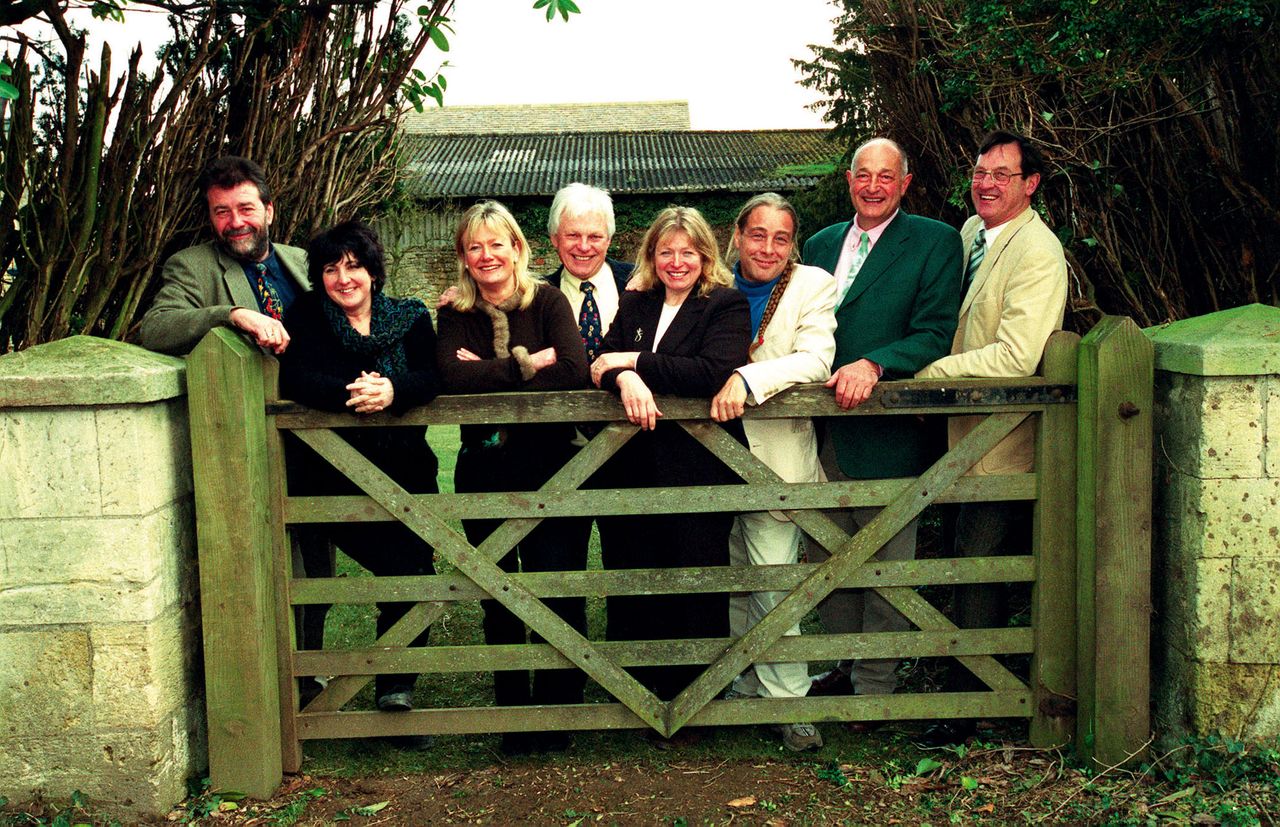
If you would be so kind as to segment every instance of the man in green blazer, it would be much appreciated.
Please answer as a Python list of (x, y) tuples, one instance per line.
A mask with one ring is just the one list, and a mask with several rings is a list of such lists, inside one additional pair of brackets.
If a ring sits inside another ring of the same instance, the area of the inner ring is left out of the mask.
[(147, 349), (176, 354), (188, 353), (212, 327), (223, 325), (242, 331), (259, 346), (280, 354), (287, 346), (290, 338), (281, 320), (293, 298), (310, 289), (305, 250), (269, 242), (269, 229), (275, 211), (263, 168), (248, 159), (227, 155), (212, 162), (197, 182), (205, 199), (215, 241), (180, 251), (163, 264), (163, 285), (141, 323), (141, 341)]
[[(857, 148), (847, 178), (856, 218), (820, 230), (804, 245), (804, 263), (827, 269), (837, 280), (835, 372), (826, 383), (844, 410), (863, 403), (881, 378), (906, 378), (948, 352), (956, 326), (961, 293), (963, 250), (958, 231), (942, 223), (901, 211), (900, 202), (911, 181), (905, 154), (895, 142), (876, 137)], [(933, 459), (926, 434), (915, 416), (838, 417), (828, 420), (820, 457), (828, 479), (840, 480), (917, 476)], [(908, 622), (879, 596), (864, 590), (837, 590), (818, 610), (829, 633), (904, 631)], [(809, 694), (889, 694), (896, 688), (896, 659), (844, 661), (836, 669), (815, 678)], [(914, 520), (877, 553), (880, 560), (914, 559), (916, 527)], [(878, 507), (860, 507), (830, 514), (851, 534), (879, 513)], [(825, 550), (814, 548), (816, 559), (827, 559)]]

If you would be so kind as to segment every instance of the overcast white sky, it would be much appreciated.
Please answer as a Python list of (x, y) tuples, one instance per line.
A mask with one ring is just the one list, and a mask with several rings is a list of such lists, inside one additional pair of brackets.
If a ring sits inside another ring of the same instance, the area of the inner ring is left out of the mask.
[[(819, 114), (805, 108), (817, 98), (798, 84), (799, 75), (789, 60), (810, 57), (809, 44), (830, 44), (836, 10), (828, 0), (575, 0), (583, 13), (548, 23), (542, 13), (531, 10), (532, 0), (459, 0), (455, 8), (453, 46), (448, 55), (446, 106), (509, 103), (551, 103), (688, 99), (693, 129), (731, 129), (823, 127)], [(422, 69), (435, 69), (435, 52), (432, 61)]]
[[(830, 44), (836, 10), (828, 0), (575, 0), (583, 13), (547, 23), (543, 12), (532, 10), (533, 0), (457, 0), (449, 54), (428, 51), (419, 67), (431, 73), (442, 59), (448, 59), (446, 105), (463, 105), (661, 100), (688, 100), (693, 129), (823, 128), (820, 115), (806, 108), (817, 96), (798, 85), (799, 74), (789, 60), (810, 57), (809, 44)], [(74, 21), (112, 42), (115, 67), (120, 67), (139, 38), (146, 39), (145, 55), (168, 34), (162, 15), (130, 12), (127, 25), (92, 20), (86, 13)], [(97, 45), (91, 45), (89, 63), (96, 65)]]

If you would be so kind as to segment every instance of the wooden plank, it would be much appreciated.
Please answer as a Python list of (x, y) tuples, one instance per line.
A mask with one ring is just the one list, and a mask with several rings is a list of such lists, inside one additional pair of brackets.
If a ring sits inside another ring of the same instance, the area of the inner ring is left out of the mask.
[[(348, 427), (371, 427), (443, 424), (478, 424), (552, 422), (625, 421), (625, 412), (616, 396), (598, 389), (540, 394), (520, 392), (438, 396), (432, 403), (397, 416), (386, 414), (365, 416), (354, 422), (346, 414), (321, 412), (286, 403), (272, 406), (280, 427), (292, 429)], [(818, 384), (799, 385), (781, 392), (762, 405), (747, 407), (743, 419), (846, 416), (1022, 412), (1041, 411), (1047, 403), (1013, 404), (997, 400), (1011, 390), (1047, 389), (1042, 377), (996, 379), (901, 380), (878, 383), (868, 400), (854, 409), (842, 410), (834, 401), (831, 391)], [(708, 401), (681, 397), (658, 396), (656, 400), (666, 420), (706, 420), (709, 414)], [(950, 404), (906, 405), (901, 400), (913, 393), (962, 390)], [(1068, 400), (1060, 390), (1056, 403)]]
[[(516, 573), (511, 576), (538, 597), (605, 597), (611, 595), (666, 594), (713, 592), (789, 591), (818, 569), (820, 564), (792, 564), (767, 566)], [(488, 596), (462, 574), (366, 578), (299, 578), (291, 581), (292, 604), (364, 603), (403, 601), (453, 601), (482, 599)], [(868, 588), (890, 586), (950, 585), (976, 583), (1031, 582), (1035, 577), (1035, 558), (1028, 555), (996, 558), (942, 558), (922, 560), (869, 562), (853, 572), (840, 588)]]
[(577, 666), (643, 719), (658, 727), (662, 725), (665, 705), (630, 675), (599, 654), (598, 649), (526, 589), (514, 581), (493, 562), (505, 549), (492, 558), (487, 557), (436, 516), (415, 509), (407, 492), (331, 431), (297, 431), (305, 442), (390, 512), (397, 514), (403, 523), (495, 599), (568, 657)]
[[(1033, 544), (1039, 569), (1032, 597), (1032, 626), (1037, 636), (1031, 671), (1035, 701), (1029, 735), (1032, 744), (1044, 748), (1063, 745), (1074, 737), (1076, 685), (1075, 680), (1076, 645), (1075, 624), (1076, 569), (1075, 550), (1076, 519), (1076, 405), (1048, 407), (1040, 416), (1037, 438), (1036, 468), (1042, 477), (1039, 496), (1033, 512)], [(1079, 335), (1059, 330), (1047, 340), (1044, 357), (1045, 381), (1073, 385), (1077, 378)]]
[[(290, 584), (293, 580), (293, 552), (284, 521), (285, 478), (284, 454), (282, 434), (267, 423), (265, 444), (272, 497), (268, 498), (270, 518), (269, 530), (272, 542), (274, 603), (274, 622), (278, 685), (281, 711), (281, 748), (282, 770), (287, 773), (295, 773), (301, 768), (302, 752), (294, 718), (299, 702), (297, 695), (298, 686), (291, 670), (291, 657), (296, 638)], [(266, 377), (265, 390), (268, 399), (274, 394), (276, 375)], [(275, 365), (275, 360), (271, 359), (268, 364)]]
[[(297, 736), (294, 715), (298, 707), (297, 682), (292, 673), (292, 653), (296, 639), (293, 608), (291, 604), (289, 586), (293, 578), (293, 554), (284, 519), (284, 502), (286, 495), (283, 438), (269, 416), (266, 425), (266, 449), (272, 495), (269, 499), (270, 513), (270, 529), (273, 545), (273, 577), (275, 593), (275, 623), (277, 672), (281, 713), (281, 750), (282, 768), (285, 773), (296, 773), (301, 767), (302, 757), (301, 744)], [(266, 355), (263, 359), (263, 390), (265, 403), (269, 406), (279, 400), (279, 362), (274, 358)]]
[(280, 693), (277, 653), (271, 502), (273, 496), (267, 458), (262, 361), (257, 351), (229, 329), (218, 327), (205, 336), (187, 361), (187, 377), (200, 578), (210, 780), (214, 788), (238, 790), (257, 798), (269, 798), (282, 779)]
[[(548, 644), (476, 645), (430, 646), (413, 650), (373, 647), (318, 651), (300, 651), (294, 654), (292, 668), (298, 675), (371, 675), (379, 673), (443, 673), (484, 672), (499, 669), (550, 669), (571, 667), (571, 661)], [(946, 657), (982, 654), (1016, 654), (1032, 652), (1033, 634), (1029, 627), (1005, 629), (783, 636), (757, 659), (761, 663), (814, 661), (838, 659)], [(733, 640), (702, 638), (689, 640), (635, 641), (598, 641), (597, 648), (621, 666), (711, 664)]]
[[(415, 506), (447, 519), (491, 517), (496, 518), (548, 518), (552, 517), (715, 512), (845, 508), (886, 505), (913, 482), (907, 479), (817, 483), (769, 483), (747, 486), (696, 486), (643, 489), (596, 489), (564, 492), (551, 496), (537, 496), (527, 492), (412, 495)], [(386, 521), (396, 519), (368, 496), (287, 497), (286, 518), (288, 523), (310, 523)], [(1028, 474), (963, 477), (934, 501), (939, 503), (1008, 501), (1036, 499), (1036, 475)]]
[(1099, 765), (1133, 764), (1144, 760), (1150, 731), (1149, 708), (1153, 358), (1152, 344), (1129, 318), (1106, 316), (1085, 336), (1079, 347), (1077, 610), (1078, 692), (1077, 745), (1083, 756)]
[[(478, 732), (564, 730), (589, 731), (643, 728), (648, 725), (620, 703), (492, 708), (485, 707), (420, 710), (394, 715), (364, 712), (305, 714), (299, 716), (299, 729), (303, 739), (362, 738), (418, 734), (461, 734)], [(979, 693), (943, 693), (712, 701), (702, 708), (691, 724), (706, 726), (758, 725), (779, 722), (826, 722), (852, 720), (910, 721), (942, 718), (1027, 717), (1030, 704), (1030, 691)]]
[[(609, 425), (547, 481), (538, 492), (543, 493), (576, 489), (612, 456), (615, 451), (629, 440), (639, 429), (623, 422)], [(507, 520), (475, 550), (482, 559), (493, 561), (498, 559), (536, 527), (539, 520)], [(322, 711), (333, 711), (338, 709), (359, 691), (368, 682), (369, 678), (345, 677), (331, 682), (307, 708)], [(415, 632), (398, 645), (405, 645), (442, 615), (448, 604), (441, 602), (417, 606), (395, 626), (408, 622), (411, 614), (414, 622), (421, 624)], [(413, 499), (406, 492), (405, 499)], [(384, 645), (392, 645), (380, 638)]]
[[(671, 702), (667, 723), (668, 735), (681, 727), (748, 665), (832, 591), (848, 578), (849, 573), (867, 560), (1026, 417), (1025, 413), (1003, 413), (990, 415), (883, 510), (851, 538), (821, 513), (796, 511), (784, 513), (833, 553), (808, 579), (789, 594)], [(681, 425), (748, 482), (777, 479), (776, 474), (718, 426), (707, 422)], [(911, 589), (883, 588), (876, 591), (897, 607), (916, 593)]]

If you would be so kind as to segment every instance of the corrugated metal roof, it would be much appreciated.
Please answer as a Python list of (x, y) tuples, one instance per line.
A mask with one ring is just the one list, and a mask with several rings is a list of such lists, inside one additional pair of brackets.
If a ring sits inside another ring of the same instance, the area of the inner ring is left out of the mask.
[(687, 130), (691, 127), (688, 101), (670, 100), (664, 101), (466, 106), (426, 107), (423, 112), (410, 112), (404, 117), (403, 130), (410, 134), (479, 134), (655, 131), (660, 130)]
[(595, 185), (617, 194), (644, 194), (724, 191), (728, 192), (791, 191), (813, 185), (820, 175), (788, 172), (783, 167), (834, 162), (842, 150), (827, 140), (828, 130), (771, 130), (763, 131), (720, 131), (473, 135), (405, 135), (403, 147), (410, 175), (409, 194), (422, 198), (548, 196), (574, 180)]

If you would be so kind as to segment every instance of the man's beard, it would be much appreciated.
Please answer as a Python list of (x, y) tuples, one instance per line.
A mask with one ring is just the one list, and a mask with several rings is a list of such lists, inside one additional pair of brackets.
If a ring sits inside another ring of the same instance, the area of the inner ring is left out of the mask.
[(263, 260), (266, 256), (270, 247), (269, 233), (267, 227), (262, 227), (229, 242), (225, 236), (218, 237), (219, 246), (232, 257), (238, 260), (249, 262), (257, 262)]

